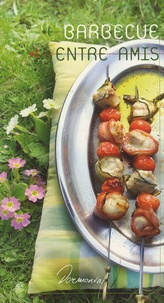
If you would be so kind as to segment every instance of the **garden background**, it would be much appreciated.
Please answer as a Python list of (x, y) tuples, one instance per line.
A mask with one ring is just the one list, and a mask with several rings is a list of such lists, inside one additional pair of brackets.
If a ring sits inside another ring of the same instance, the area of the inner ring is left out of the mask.
[[(50, 0), (44, 1), (37, 0), (33, 1), (7, 1), (0, 1), (0, 82), (1, 86), (0, 103), (1, 107), (0, 114), (0, 195), (1, 202), (5, 195), (9, 197), (14, 195), (22, 201), (22, 208), (17, 210), (18, 214), (26, 213), (30, 214), (30, 220), (25, 222), (26, 227), (20, 230), (15, 229), (9, 225), (10, 220), (0, 220), (0, 303), (14, 303), (77, 302), (101, 302), (97, 294), (73, 293), (63, 292), (55, 294), (27, 295), (27, 289), (31, 274), (35, 249), (35, 243), (41, 216), (43, 199), (41, 195), (34, 204), (32, 200), (26, 201), (31, 196), (26, 193), (26, 183), (38, 185), (46, 191), (46, 183), (48, 168), (48, 142), (51, 119), (51, 106), (48, 106), (47, 100), (52, 98), (55, 80), (52, 63), (51, 55), (48, 48), (48, 42), (65, 40), (63, 29), (65, 24), (69, 23), (75, 26), (82, 24), (88, 26), (94, 23), (100, 26), (106, 23), (111, 25), (120, 24), (125, 26), (130, 23), (141, 26), (145, 24), (150, 25), (154, 23), (158, 25), (158, 34), (160, 38), (164, 39), (164, 0), (109, 0), (86, 0), (54, 1)], [(135, 302), (135, 291), (116, 291), (108, 296), (108, 302)], [(145, 290), (151, 298), (151, 302), (162, 303), (164, 299), (164, 289), (158, 288)], [(103, 37), (88, 39), (81, 38), (80, 42), (104, 44)], [(119, 42), (113, 37), (108, 41), (104, 42), (111, 47)], [(13, 169), (9, 160), (16, 159), (15, 169)], [(128, 40), (124, 35), (122, 42)], [(71, 41), (78, 41), (76, 37)], [(24, 169), (29, 173), (24, 174)], [(30, 174), (31, 169), (35, 170)], [(23, 187), (23, 191), (19, 190)]]

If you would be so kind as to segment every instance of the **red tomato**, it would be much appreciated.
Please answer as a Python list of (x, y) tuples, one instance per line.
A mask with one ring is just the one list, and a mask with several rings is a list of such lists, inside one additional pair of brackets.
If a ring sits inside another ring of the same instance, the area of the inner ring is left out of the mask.
[(103, 122), (108, 121), (112, 119), (116, 120), (114, 121), (119, 121), (121, 117), (121, 115), (119, 111), (113, 108), (106, 108), (103, 110), (102, 111), (99, 116), (100, 121)]
[(104, 142), (101, 142), (97, 149), (97, 155), (100, 159), (101, 158), (108, 156), (116, 157), (120, 157), (121, 154), (120, 153), (119, 147), (114, 144), (110, 142), (106, 142), (108, 141)]
[(147, 210), (151, 208), (155, 211), (157, 210), (160, 204), (160, 200), (156, 197), (150, 194), (146, 193), (142, 193), (138, 195), (136, 199), (136, 203), (137, 207), (141, 208), (145, 210)]
[(151, 132), (151, 126), (147, 121), (141, 120), (134, 120), (130, 125), (130, 131), (133, 130), (138, 129), (146, 132), (149, 133)]
[(144, 155), (143, 155), (136, 157), (134, 161), (133, 160), (133, 165), (135, 169), (139, 169), (149, 171), (154, 171), (154, 170), (156, 166), (155, 162), (152, 157)]
[(107, 193), (115, 191), (123, 193), (124, 191), (124, 186), (120, 179), (116, 178), (110, 178), (112, 179), (108, 179), (102, 184), (101, 188), (102, 192), (109, 192)]

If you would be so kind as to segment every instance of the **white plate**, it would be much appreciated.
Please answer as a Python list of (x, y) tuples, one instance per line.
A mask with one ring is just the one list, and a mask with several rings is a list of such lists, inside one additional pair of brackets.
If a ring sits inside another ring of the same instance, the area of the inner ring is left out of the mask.
[[(92, 101), (92, 95), (102, 84), (106, 78), (106, 69), (109, 64), (109, 73), (111, 81), (116, 85), (130, 73), (141, 72), (158, 72), (163, 78), (164, 64), (164, 42), (156, 40), (135, 40), (130, 42), (124, 43), (111, 48), (106, 56), (107, 60), (101, 60), (92, 62), (81, 74), (74, 83), (67, 96), (62, 109), (57, 131), (56, 144), (56, 158), (58, 178), (64, 200), (70, 214), (75, 225), (84, 238), (95, 250), (106, 258), (108, 257), (108, 236), (109, 224), (93, 217), (93, 209), (95, 205), (97, 191), (100, 185), (95, 175), (94, 166), (97, 159), (96, 156), (97, 143), (98, 110)], [(156, 121), (154, 129), (158, 130), (158, 134), (154, 132), (154, 136), (160, 136), (160, 149), (157, 156), (157, 166), (155, 174), (158, 180), (158, 187), (161, 191), (160, 199), (161, 203), (160, 208), (157, 214), (161, 223), (161, 234), (147, 242), (145, 247), (144, 272), (153, 273), (157, 273), (164, 272), (164, 226), (161, 221), (164, 215), (164, 207), (162, 203), (164, 196), (162, 188), (162, 184), (164, 184), (164, 171), (163, 167), (164, 155), (164, 139), (161, 134), (164, 126), (164, 110), (161, 106), (159, 118)], [(135, 207), (133, 198), (130, 198), (130, 208), (127, 215), (123, 219), (113, 224), (110, 251), (111, 260), (127, 268), (138, 271), (140, 259), (140, 244), (136, 242), (135, 238), (130, 229), (130, 223), (131, 215)], [(140, 55), (133, 55), (133, 60), (129, 60), (130, 57), (122, 56), (119, 61), (119, 51), (120, 47), (125, 47), (129, 55), (133, 47), (133, 54), (139, 50)], [(164, 93), (164, 79), (162, 78), (159, 87), (159, 93)], [(159, 53), (159, 60), (154, 59), (158, 57), (152, 54), (152, 50)], [(150, 82), (145, 84), (149, 90)]]

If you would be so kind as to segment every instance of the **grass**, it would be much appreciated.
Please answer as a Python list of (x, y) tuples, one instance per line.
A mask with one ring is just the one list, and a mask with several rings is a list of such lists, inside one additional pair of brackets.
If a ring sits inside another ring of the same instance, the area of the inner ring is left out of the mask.
[[(0, 136), (1, 140), (0, 144), (1, 148), (0, 157), (0, 171), (3, 171), (7, 166), (7, 158), (15, 156), (25, 156), (19, 144), (13, 140), (12, 136), (7, 136), (5, 130), (9, 120), (21, 110), (35, 103), (40, 111), (42, 111), (42, 100), (46, 98), (52, 98), (53, 91), (55, 80), (48, 45), (49, 40), (56, 41), (65, 40), (63, 29), (64, 24), (71, 23), (75, 28), (80, 24), (84, 24), (88, 27), (95, 22), (99, 26), (106, 23), (112, 26), (119, 23), (125, 26), (130, 23), (135, 25), (140, 24), (141, 28), (145, 23), (148, 25), (152, 24), (152, 19), (159, 27), (158, 34), (163, 40), (164, 34), (164, 26), (163, 22), (164, 14), (164, 4), (163, 0), (125, 0), (102, 0), (66, 1), (62, 0), (56, 1), (51, 0), (43, 1), (38, 0), (34, 1), (23, 0), (11, 1), (0, 1), (0, 32), (1, 36), (0, 49), (0, 70), (1, 74), (0, 81), (1, 88), (0, 101), (1, 106), (0, 117)], [(33, 211), (32, 222), (28, 227), (20, 232), (12, 230), (0, 222), (0, 230), (1, 234), (0, 243), (0, 260), (1, 264), (0, 275), (0, 303), (41, 303), (52, 302), (62, 303), (66, 302), (71, 303), (79, 303), (83, 302), (94, 303), (102, 302), (97, 293), (81, 293), (80, 297), (78, 292), (71, 293), (65, 292), (50, 294), (33, 295), (29, 296), (27, 293), (27, 286), (31, 275), (34, 252), (34, 247), (40, 221), (42, 204), (36, 206)], [(125, 302), (130, 303), (135, 301), (135, 291), (122, 291), (121, 293), (116, 290), (108, 295), (108, 302), (114, 303)], [(151, 302), (158, 303), (162, 303), (164, 298), (164, 290), (158, 287), (146, 291), (151, 298)], [(48, 166), (44, 167), (40, 165), (34, 160), (29, 159), (29, 165), (36, 165), (46, 180)], [(80, 38), (80, 42), (100, 43), (104, 43), (103, 38), (94, 36), (90, 39)], [(112, 34), (111, 39), (107, 43), (111, 46), (118, 43)], [(8, 150), (4, 149), (4, 145), (8, 145)], [(128, 40), (124, 34), (123, 41)], [(36, 48), (38, 51), (38, 58), (36, 58)], [(29, 127), (28, 119), (25, 126)], [(74, 41), (78, 41), (77, 37), (74, 37)]]

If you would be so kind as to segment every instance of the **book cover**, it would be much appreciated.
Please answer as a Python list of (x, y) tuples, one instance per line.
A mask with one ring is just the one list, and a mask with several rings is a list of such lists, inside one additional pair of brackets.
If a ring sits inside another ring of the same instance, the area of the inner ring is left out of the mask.
[(127, 303), (131, 296), (138, 302), (146, 302), (150, 296), (156, 303), (163, 299), (164, 273), (163, 256), (164, 252), (163, 205), (163, 133), (164, 81), (163, 77), (164, 61), (163, 21), (164, 5), (161, 1), (94, 1), (62, 1), (1, 1), (1, 52), (0, 56), (1, 84), (1, 131), (0, 175), (1, 201), (0, 209), (1, 243), (2, 251), (1, 256), (2, 284), (0, 293), (3, 301), (42, 302), (57, 298), (66, 302), (70, 297), (79, 300), (90, 300), (119, 302), (123, 296)]

